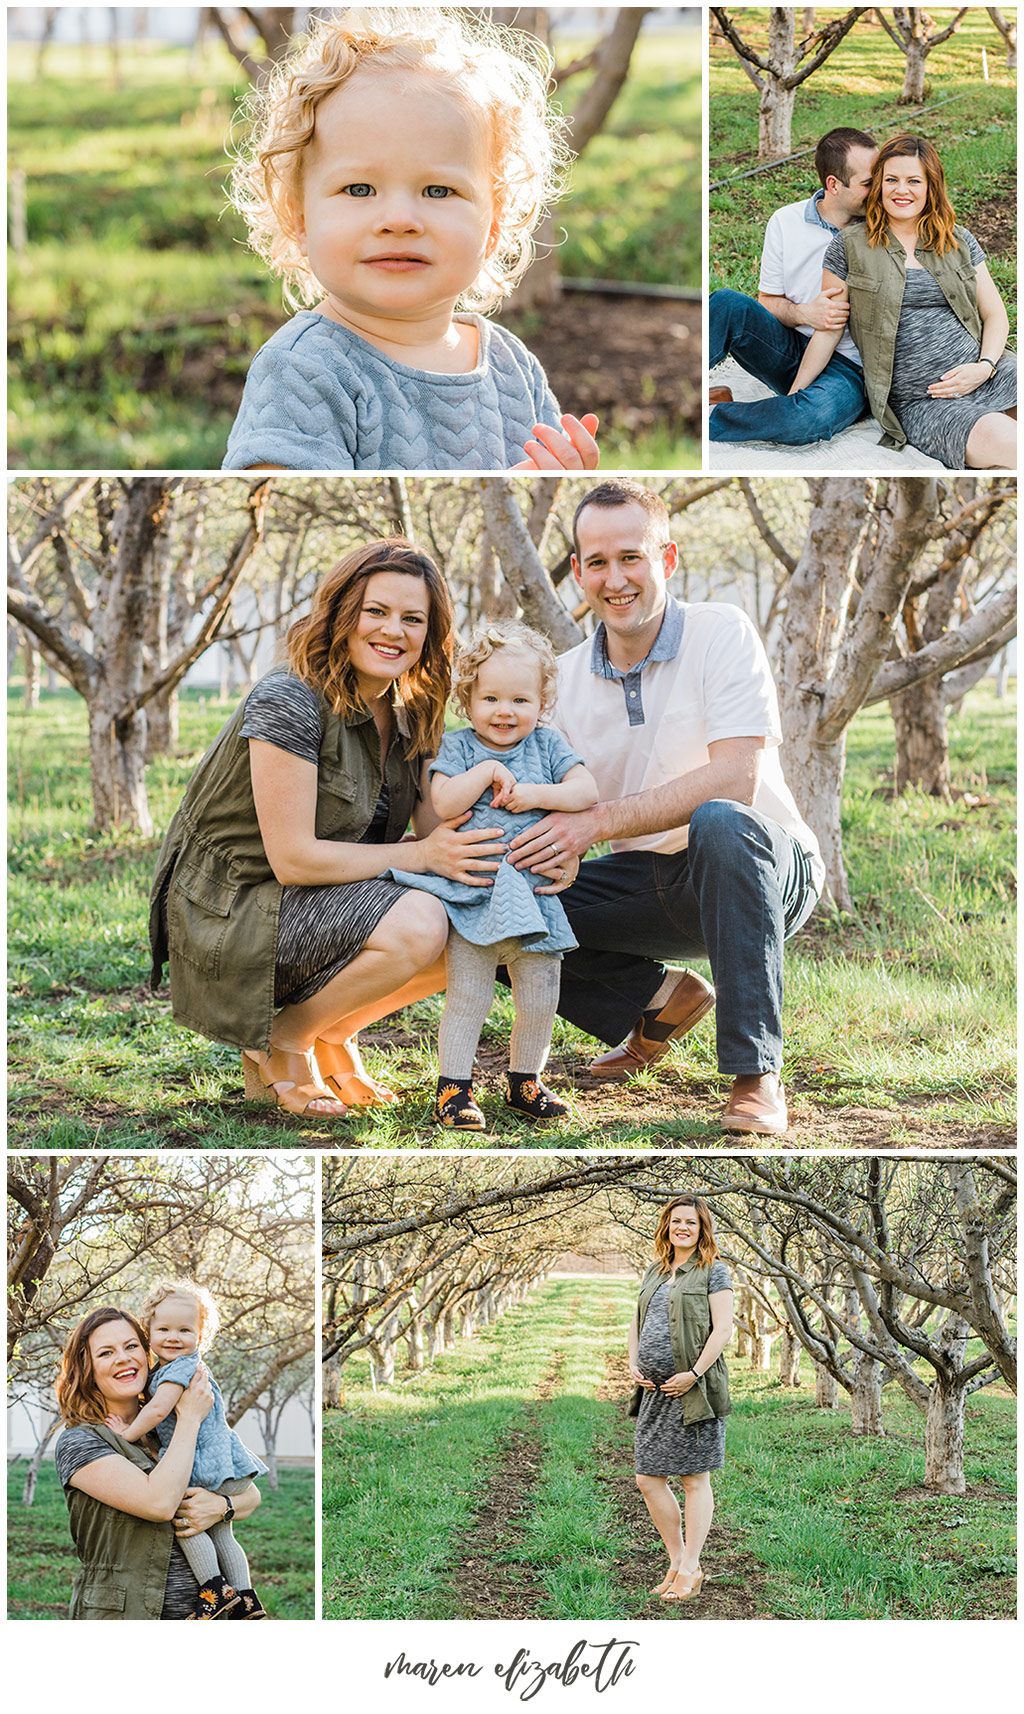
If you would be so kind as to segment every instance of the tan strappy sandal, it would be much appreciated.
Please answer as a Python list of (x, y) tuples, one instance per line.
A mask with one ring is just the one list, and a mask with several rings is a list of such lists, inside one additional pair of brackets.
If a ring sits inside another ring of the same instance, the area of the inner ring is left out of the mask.
[(329, 1092), (349, 1106), (366, 1107), (398, 1104), (399, 1096), (361, 1069), (357, 1071), (340, 1063), (346, 1055), (358, 1058), (358, 1049), (353, 1050), (348, 1041), (340, 1044), (318, 1038), (314, 1050), (318, 1069)]
[(300, 1117), (312, 1113), (315, 1117), (338, 1118), (345, 1116), (348, 1107), (326, 1088), (319, 1074), (313, 1053), (293, 1052), (278, 1048), (272, 1048), (264, 1053), (244, 1049), (242, 1056), (245, 1099), (274, 1103), (286, 1111)]
[(677, 1572), (668, 1589), (660, 1596), (663, 1600), (671, 1602), (682, 1602), (700, 1595), (704, 1580), (704, 1574), (701, 1569), (694, 1573)]

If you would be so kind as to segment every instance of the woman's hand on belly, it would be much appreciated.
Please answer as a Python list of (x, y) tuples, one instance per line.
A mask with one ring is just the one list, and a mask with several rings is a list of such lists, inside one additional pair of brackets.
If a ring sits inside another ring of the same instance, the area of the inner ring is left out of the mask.
[(691, 1370), (675, 1374), (662, 1384), (660, 1390), (671, 1396), (681, 1396), (696, 1386), (697, 1378)]
[(652, 1381), (646, 1378), (634, 1363), (629, 1363), (629, 1370), (630, 1375), (635, 1384), (646, 1390), (655, 1390), (656, 1384)]
[(937, 381), (930, 384), (927, 389), (928, 396), (935, 398), (956, 398), (970, 395), (995, 373), (989, 363), (981, 361), (959, 365), (945, 372)]

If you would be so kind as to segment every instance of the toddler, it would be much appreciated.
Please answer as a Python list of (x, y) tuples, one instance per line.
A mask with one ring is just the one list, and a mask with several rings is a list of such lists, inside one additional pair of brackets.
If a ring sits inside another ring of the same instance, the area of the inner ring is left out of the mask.
[[(194, 1619), (207, 1620), (222, 1618), (265, 1619), (266, 1611), (251, 1586), (248, 1563), (231, 1530), (231, 1496), (241, 1493), (255, 1476), (266, 1473), (266, 1467), (228, 1425), (221, 1391), (210, 1375), (215, 1404), (200, 1426), (190, 1484), (225, 1496), (229, 1503), (223, 1520), (196, 1536), (178, 1538), (180, 1547), (201, 1588)], [(150, 1290), (139, 1317), (147, 1331), (152, 1358), (158, 1366), (151, 1368), (146, 1390), (150, 1400), (130, 1425), (109, 1417), (106, 1424), (131, 1443), (154, 1431), (163, 1451), (170, 1443), (175, 1427), (175, 1406), (216, 1334), (221, 1318), (209, 1290), (190, 1281), (161, 1280)]]
[(595, 468), (597, 417), (561, 417), (540, 365), (514, 336), (481, 317), (511, 291), (532, 259), (531, 237), (568, 157), (545, 93), (550, 60), (541, 43), (442, 8), (381, 8), (313, 21), (305, 43), (279, 67), (254, 104), (252, 144), (232, 175), (232, 202), (247, 221), (252, 246), (284, 280), (286, 300), (300, 312), (263, 347), (252, 363), (223, 467), (326, 470)]
[[(515, 1007), (506, 1105), (533, 1119), (559, 1119), (570, 1110), (539, 1081), (550, 1043), (559, 994), (561, 953), (577, 946), (557, 896), (534, 889), (547, 883), (503, 861), (490, 888), (480, 888), (434, 876), (390, 871), (395, 880), (431, 891), (445, 901), (451, 924), (446, 952), (447, 989), (438, 1047), (440, 1073), (434, 1118), (442, 1126), (482, 1131), (486, 1123), (472, 1091), (472, 1068), (481, 1030), (493, 1001), (496, 967), (507, 965)], [(488, 625), (455, 659), (453, 696), (472, 726), (445, 734), (430, 770), (432, 806), (443, 821), (473, 810), (467, 826), (503, 826), (510, 839), (552, 810), (580, 811), (597, 802), (597, 786), (580, 759), (558, 732), (539, 723), (555, 702), (558, 684), (555, 657), (548, 639), (523, 624)]]

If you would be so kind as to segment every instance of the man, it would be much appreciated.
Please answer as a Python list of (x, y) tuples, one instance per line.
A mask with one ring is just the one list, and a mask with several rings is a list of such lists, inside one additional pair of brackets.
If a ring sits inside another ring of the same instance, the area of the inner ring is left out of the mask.
[(822, 291), (822, 258), (834, 234), (862, 214), (878, 149), (874, 139), (862, 131), (842, 127), (826, 134), (816, 146), (815, 163), (822, 187), (809, 199), (777, 209), (768, 222), (762, 254), (758, 302), (727, 288), (712, 293), (709, 302), (709, 357), (711, 369), (731, 354), (745, 370), (774, 389), (777, 397), (744, 403), (733, 401), (729, 388), (711, 387), (709, 433), (712, 441), (742, 442), (757, 439), (798, 446), (830, 438), (859, 419), (868, 407), (861, 358), (848, 332), (844, 332), (834, 356), (817, 380), (794, 396), (790, 394), (807, 342), (813, 330), (831, 331), (845, 326), (849, 312), (840, 287)]
[(656, 1061), (716, 1004), (716, 992), (693, 972), (666, 971), (662, 960), (707, 955), (717, 991), (717, 1064), (734, 1078), (722, 1125), (728, 1131), (782, 1134), (788, 1122), (781, 1078), (782, 941), (807, 920), (825, 880), (816, 838), (798, 812), (781, 773), (777, 700), (766, 656), (754, 626), (739, 607), (718, 603), (679, 604), (666, 591), (679, 559), (664, 501), (637, 481), (608, 481), (583, 496), (574, 519), (573, 574), (598, 623), (595, 635), (559, 660), (559, 701), (554, 721), (596, 777), (602, 801), (584, 813), (551, 813), (512, 842), (518, 868), (556, 853), (569, 864), (601, 840), (611, 840), (612, 854), (583, 862), (574, 884), (560, 896), (580, 948), (564, 957), (560, 1012), (588, 1033), (617, 1046), (590, 1067), (595, 1076), (618, 1080)]

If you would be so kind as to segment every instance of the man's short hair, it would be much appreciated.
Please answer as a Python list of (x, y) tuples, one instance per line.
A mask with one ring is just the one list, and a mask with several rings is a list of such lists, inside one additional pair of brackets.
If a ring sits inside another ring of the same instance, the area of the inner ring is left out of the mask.
[(841, 126), (829, 132), (820, 139), (815, 150), (815, 165), (822, 187), (826, 186), (828, 178), (834, 176), (844, 185), (849, 185), (851, 175), (847, 165), (850, 152), (855, 148), (876, 149), (878, 145), (875, 138), (866, 132)]
[(592, 505), (606, 510), (639, 503), (647, 514), (648, 528), (654, 536), (658, 547), (665, 547), (671, 538), (670, 518), (668, 508), (661, 496), (634, 479), (624, 478), (605, 481), (587, 492), (577, 506), (573, 517), (572, 530), (574, 552), (579, 560), (578, 521), (584, 509)]

